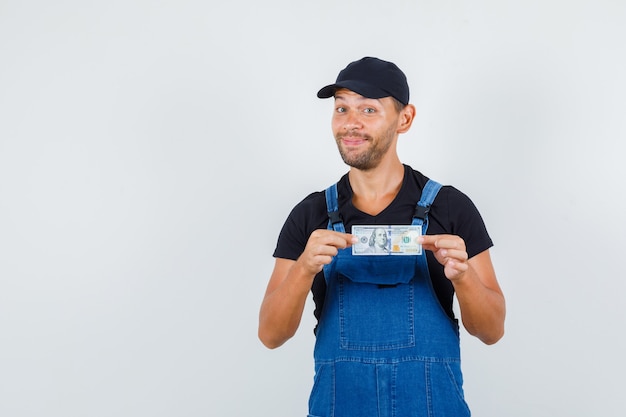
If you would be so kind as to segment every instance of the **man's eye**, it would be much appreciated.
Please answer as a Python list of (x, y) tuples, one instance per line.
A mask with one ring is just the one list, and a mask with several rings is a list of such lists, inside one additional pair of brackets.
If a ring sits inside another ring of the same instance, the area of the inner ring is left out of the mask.
[(341, 107), (337, 107), (336, 111), (339, 113), (343, 113), (345, 112), (345, 108)]
[(375, 109), (371, 108), (365, 108), (364, 111), (366, 113), (375, 113)]

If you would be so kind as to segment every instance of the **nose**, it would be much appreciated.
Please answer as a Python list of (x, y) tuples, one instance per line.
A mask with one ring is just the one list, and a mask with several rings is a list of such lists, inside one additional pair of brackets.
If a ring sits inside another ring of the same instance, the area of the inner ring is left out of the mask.
[(346, 116), (344, 120), (344, 126), (343, 126), (346, 131), (355, 130), (356, 130), (362, 127), (362, 124), (360, 120), (359, 116), (356, 112), (352, 111), (350, 111)]

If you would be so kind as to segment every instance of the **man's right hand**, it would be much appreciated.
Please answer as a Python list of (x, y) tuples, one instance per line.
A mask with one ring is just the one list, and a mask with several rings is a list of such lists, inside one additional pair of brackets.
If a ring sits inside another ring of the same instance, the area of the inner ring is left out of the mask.
[(337, 255), (339, 249), (343, 249), (349, 247), (358, 241), (354, 235), (325, 229), (319, 229), (312, 232), (310, 236), (303, 252), (297, 261), (304, 270), (314, 276), (322, 270), (324, 265), (331, 263), (333, 257)]

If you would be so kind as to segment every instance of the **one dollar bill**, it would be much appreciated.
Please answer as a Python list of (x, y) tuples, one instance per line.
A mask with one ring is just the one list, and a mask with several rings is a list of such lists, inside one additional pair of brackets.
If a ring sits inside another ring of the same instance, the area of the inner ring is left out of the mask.
[(360, 225), (356, 226), (352, 226), (352, 234), (358, 238), (358, 242), (352, 245), (352, 255), (421, 255), (422, 251), (422, 246), (417, 242), (417, 238), (422, 234), (421, 226), (403, 225)]

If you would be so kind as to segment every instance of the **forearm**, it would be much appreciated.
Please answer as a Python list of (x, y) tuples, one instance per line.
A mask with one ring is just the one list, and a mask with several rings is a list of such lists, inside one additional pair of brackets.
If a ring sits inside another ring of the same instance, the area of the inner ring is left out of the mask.
[(280, 346), (293, 336), (298, 329), (314, 276), (306, 273), (296, 262), (283, 260), (290, 263), (281, 267), (286, 270), (286, 274), (280, 283), (273, 288), (269, 288), (261, 305), (259, 316), (259, 325), (258, 334), (259, 338), (265, 346), (272, 349)]
[(499, 289), (493, 289), (486, 286), (481, 282), (474, 269), (470, 266), (463, 277), (453, 282), (459, 305), (461, 312), (461, 318), (464, 326), (469, 333), (477, 337), (486, 344), (494, 344), (503, 336), (504, 332), (505, 308), (505, 302), (504, 297)]

